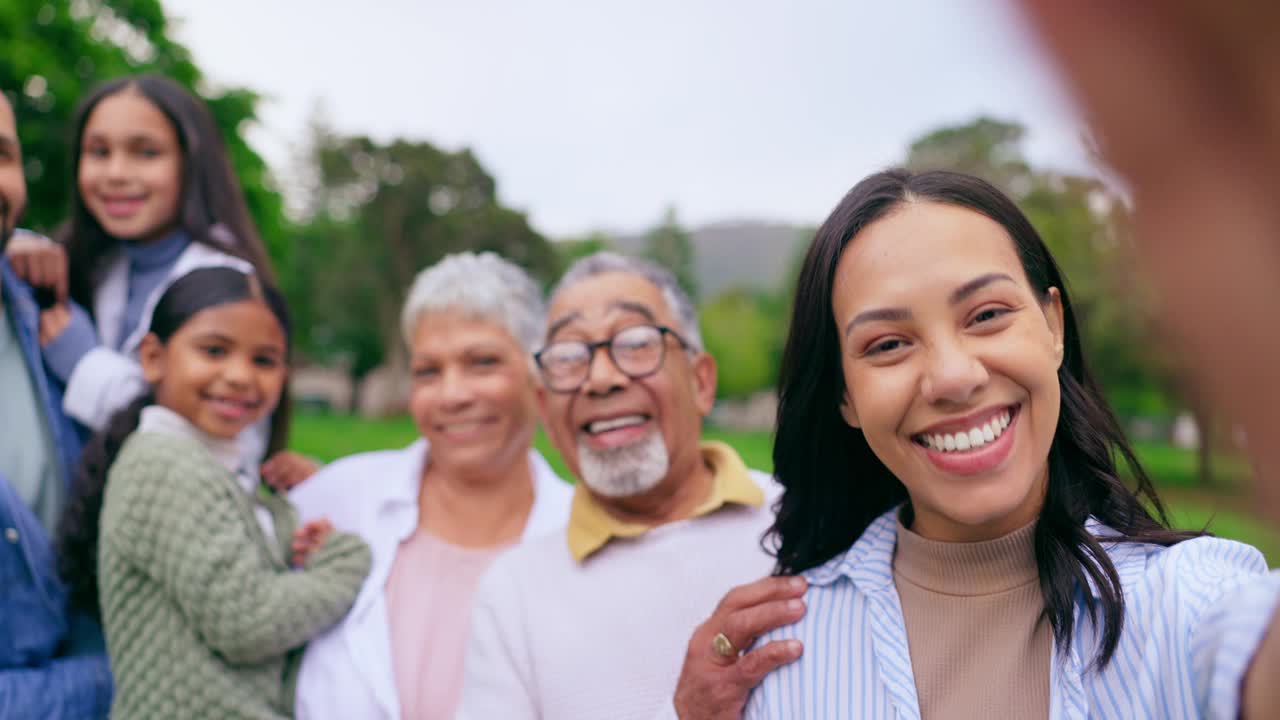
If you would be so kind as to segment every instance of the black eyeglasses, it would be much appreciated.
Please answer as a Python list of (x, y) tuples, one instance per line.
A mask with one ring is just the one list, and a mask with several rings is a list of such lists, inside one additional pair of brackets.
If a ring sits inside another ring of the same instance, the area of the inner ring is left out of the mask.
[(596, 350), (604, 347), (616, 368), (631, 379), (639, 379), (656, 373), (663, 365), (667, 345), (663, 337), (670, 334), (684, 350), (690, 349), (684, 339), (671, 328), (659, 325), (642, 324), (626, 327), (605, 340), (590, 343), (583, 341), (561, 341), (552, 343), (533, 355), (546, 387), (553, 392), (570, 393), (579, 390), (587, 380)]

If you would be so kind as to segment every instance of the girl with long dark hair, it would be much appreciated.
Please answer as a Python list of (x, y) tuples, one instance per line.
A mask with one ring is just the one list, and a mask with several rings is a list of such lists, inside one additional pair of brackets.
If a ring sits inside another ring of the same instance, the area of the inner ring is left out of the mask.
[[(1243, 683), (1270, 680), (1280, 668), (1250, 667), (1259, 642), (1280, 642), (1276, 603), (1280, 580), (1250, 546), (1168, 528), (1159, 499), (1086, 365), (1065, 281), (1035, 229), (1008, 198), (981, 179), (955, 173), (892, 171), (875, 174), (853, 188), (819, 230), (802, 267), (780, 381), (775, 473), (785, 488), (772, 534), (781, 574), (803, 573), (810, 582), (805, 619), (759, 640), (800, 639), (805, 655), (767, 677), (748, 702), (749, 717), (979, 718), (1000, 717), (1238, 717)], [(1273, 717), (1280, 709), (1248, 708), (1251, 717)]]
[[(207, 104), (176, 82), (154, 74), (120, 78), (98, 86), (83, 100), (77, 114), (72, 149), (75, 177), (70, 217), (57, 235), (67, 252), (70, 298), (92, 315), (92, 321), (62, 303), (42, 315), (42, 334), (52, 339), (44, 350), (49, 363), (66, 385), (65, 406), (69, 414), (95, 431), (146, 387), (136, 356), (157, 299), (171, 282), (197, 267), (232, 266), (273, 282), (271, 263), (252, 221), (220, 133)], [(290, 406), (286, 403), (242, 440), (246, 456), (256, 464), (285, 446)]]
[(175, 281), (158, 300), (138, 354), (149, 391), (116, 415), (85, 449), (62, 525), (59, 545), (60, 567), (75, 606), (102, 619), (116, 687), (111, 714), (119, 717), (292, 718), (293, 689), (303, 644), (340, 619), (349, 610), (370, 567), (369, 549), (358, 537), (336, 532), (321, 518), (297, 528), (297, 514), (283, 497), (265, 489), (254, 472), (246, 469), (236, 440), (244, 429), (272, 412), (280, 398), (288, 361), (288, 318), (281, 295), (254, 276), (230, 267), (198, 268)]

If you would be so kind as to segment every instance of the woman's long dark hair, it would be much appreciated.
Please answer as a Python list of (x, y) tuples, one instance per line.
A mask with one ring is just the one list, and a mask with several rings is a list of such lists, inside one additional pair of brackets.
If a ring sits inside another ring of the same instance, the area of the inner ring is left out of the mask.
[[(142, 410), (155, 402), (153, 393), (148, 391), (111, 417), (106, 427), (92, 437), (83, 450), (73, 480), (71, 494), (61, 518), (57, 540), (59, 573), (69, 587), (71, 606), (99, 619), (97, 572), (97, 556), (100, 515), (109, 471), (125, 441), (137, 428)], [(288, 342), (290, 331), (289, 313), (282, 295), (271, 286), (260, 283), (257, 277), (226, 266), (194, 270), (175, 281), (160, 298), (153, 313), (149, 330), (163, 343), (168, 343), (173, 334), (194, 315), (205, 309), (246, 300), (262, 300), (279, 322)], [(269, 453), (287, 444), (289, 418), (287, 382), (282, 391), (280, 406), (273, 413)]]
[[(264, 281), (274, 284), (274, 276), (268, 256), (249, 214), (241, 188), (232, 169), (222, 136), (207, 105), (176, 82), (158, 75), (144, 74), (116, 79), (96, 87), (82, 102), (77, 112), (71, 155), (73, 177), (78, 177), (84, 132), (89, 116), (102, 100), (122, 92), (136, 92), (156, 106), (168, 119), (174, 128), (182, 151), (182, 181), (177, 224), (193, 240), (249, 262)], [(107, 234), (86, 207), (77, 182), (73, 184), (71, 216), (57, 234), (68, 250), (70, 292), (73, 299), (93, 313), (93, 282), (103, 256), (119, 245), (120, 240)]]
[[(1123, 626), (1124, 600), (1118, 574), (1101, 543), (1084, 528), (1091, 515), (1120, 535), (1107, 541), (1152, 543), (1167, 546), (1201, 534), (1171, 530), (1153, 486), (1135, 456), (1117, 420), (1087, 368), (1073, 310), (1061, 272), (1037, 232), (1016, 205), (992, 185), (976, 177), (945, 171), (915, 173), (897, 169), (878, 173), (861, 181), (847, 194), (817, 232), (800, 271), (789, 335), (781, 365), (774, 463), (776, 477), (785, 488), (768, 541), (776, 547), (777, 573), (792, 574), (818, 566), (849, 549), (875, 518), (908, 499), (904, 486), (872, 451), (861, 431), (846, 424), (838, 409), (846, 390), (832, 302), (836, 266), (846, 246), (865, 228), (906, 202), (927, 201), (968, 208), (995, 221), (1009, 233), (1034, 292), (1045, 299), (1051, 287), (1059, 288), (1063, 312), (1064, 354), (1060, 369), (1061, 411), (1048, 459), (1049, 481), (1034, 540), (1041, 587), (1056, 643), (1068, 645), (1074, 630), (1074, 600), (1080, 589), (1093, 621), (1103, 623), (1097, 666), (1104, 667), (1114, 654)], [(1136, 486), (1131, 490), (1120, 478), (1118, 459), (1129, 467)], [(1097, 587), (1100, 601), (1087, 589), (1090, 582)]]

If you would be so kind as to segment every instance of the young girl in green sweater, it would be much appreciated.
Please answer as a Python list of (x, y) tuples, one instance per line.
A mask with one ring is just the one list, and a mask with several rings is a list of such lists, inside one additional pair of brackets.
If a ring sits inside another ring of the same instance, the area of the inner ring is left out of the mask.
[(235, 441), (238, 433), (275, 409), (287, 374), (289, 322), (282, 297), (252, 275), (226, 267), (195, 270), (174, 283), (158, 301), (138, 356), (152, 392), (118, 413), (86, 449), (62, 528), (61, 563), (75, 602), (102, 616), (116, 686), (112, 717), (285, 718), (292, 716), (293, 684), (303, 644), (339, 620), (349, 610), (369, 569), (370, 553), (360, 538), (336, 532), (323, 520), (296, 527), (296, 515), (287, 501), (264, 487), (253, 468), (244, 466)]

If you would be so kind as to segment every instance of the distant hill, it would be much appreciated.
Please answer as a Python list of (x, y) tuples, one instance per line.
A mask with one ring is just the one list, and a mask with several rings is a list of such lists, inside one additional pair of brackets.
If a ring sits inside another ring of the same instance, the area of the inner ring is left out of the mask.
[[(701, 300), (709, 299), (730, 287), (743, 286), (761, 289), (777, 289), (785, 285), (786, 275), (795, 265), (795, 257), (809, 242), (812, 230), (800, 226), (782, 223), (752, 222), (721, 222), (690, 230), (696, 254), (696, 269)], [(644, 244), (644, 235), (610, 236), (610, 241), (617, 250), (630, 254), (640, 254)]]

